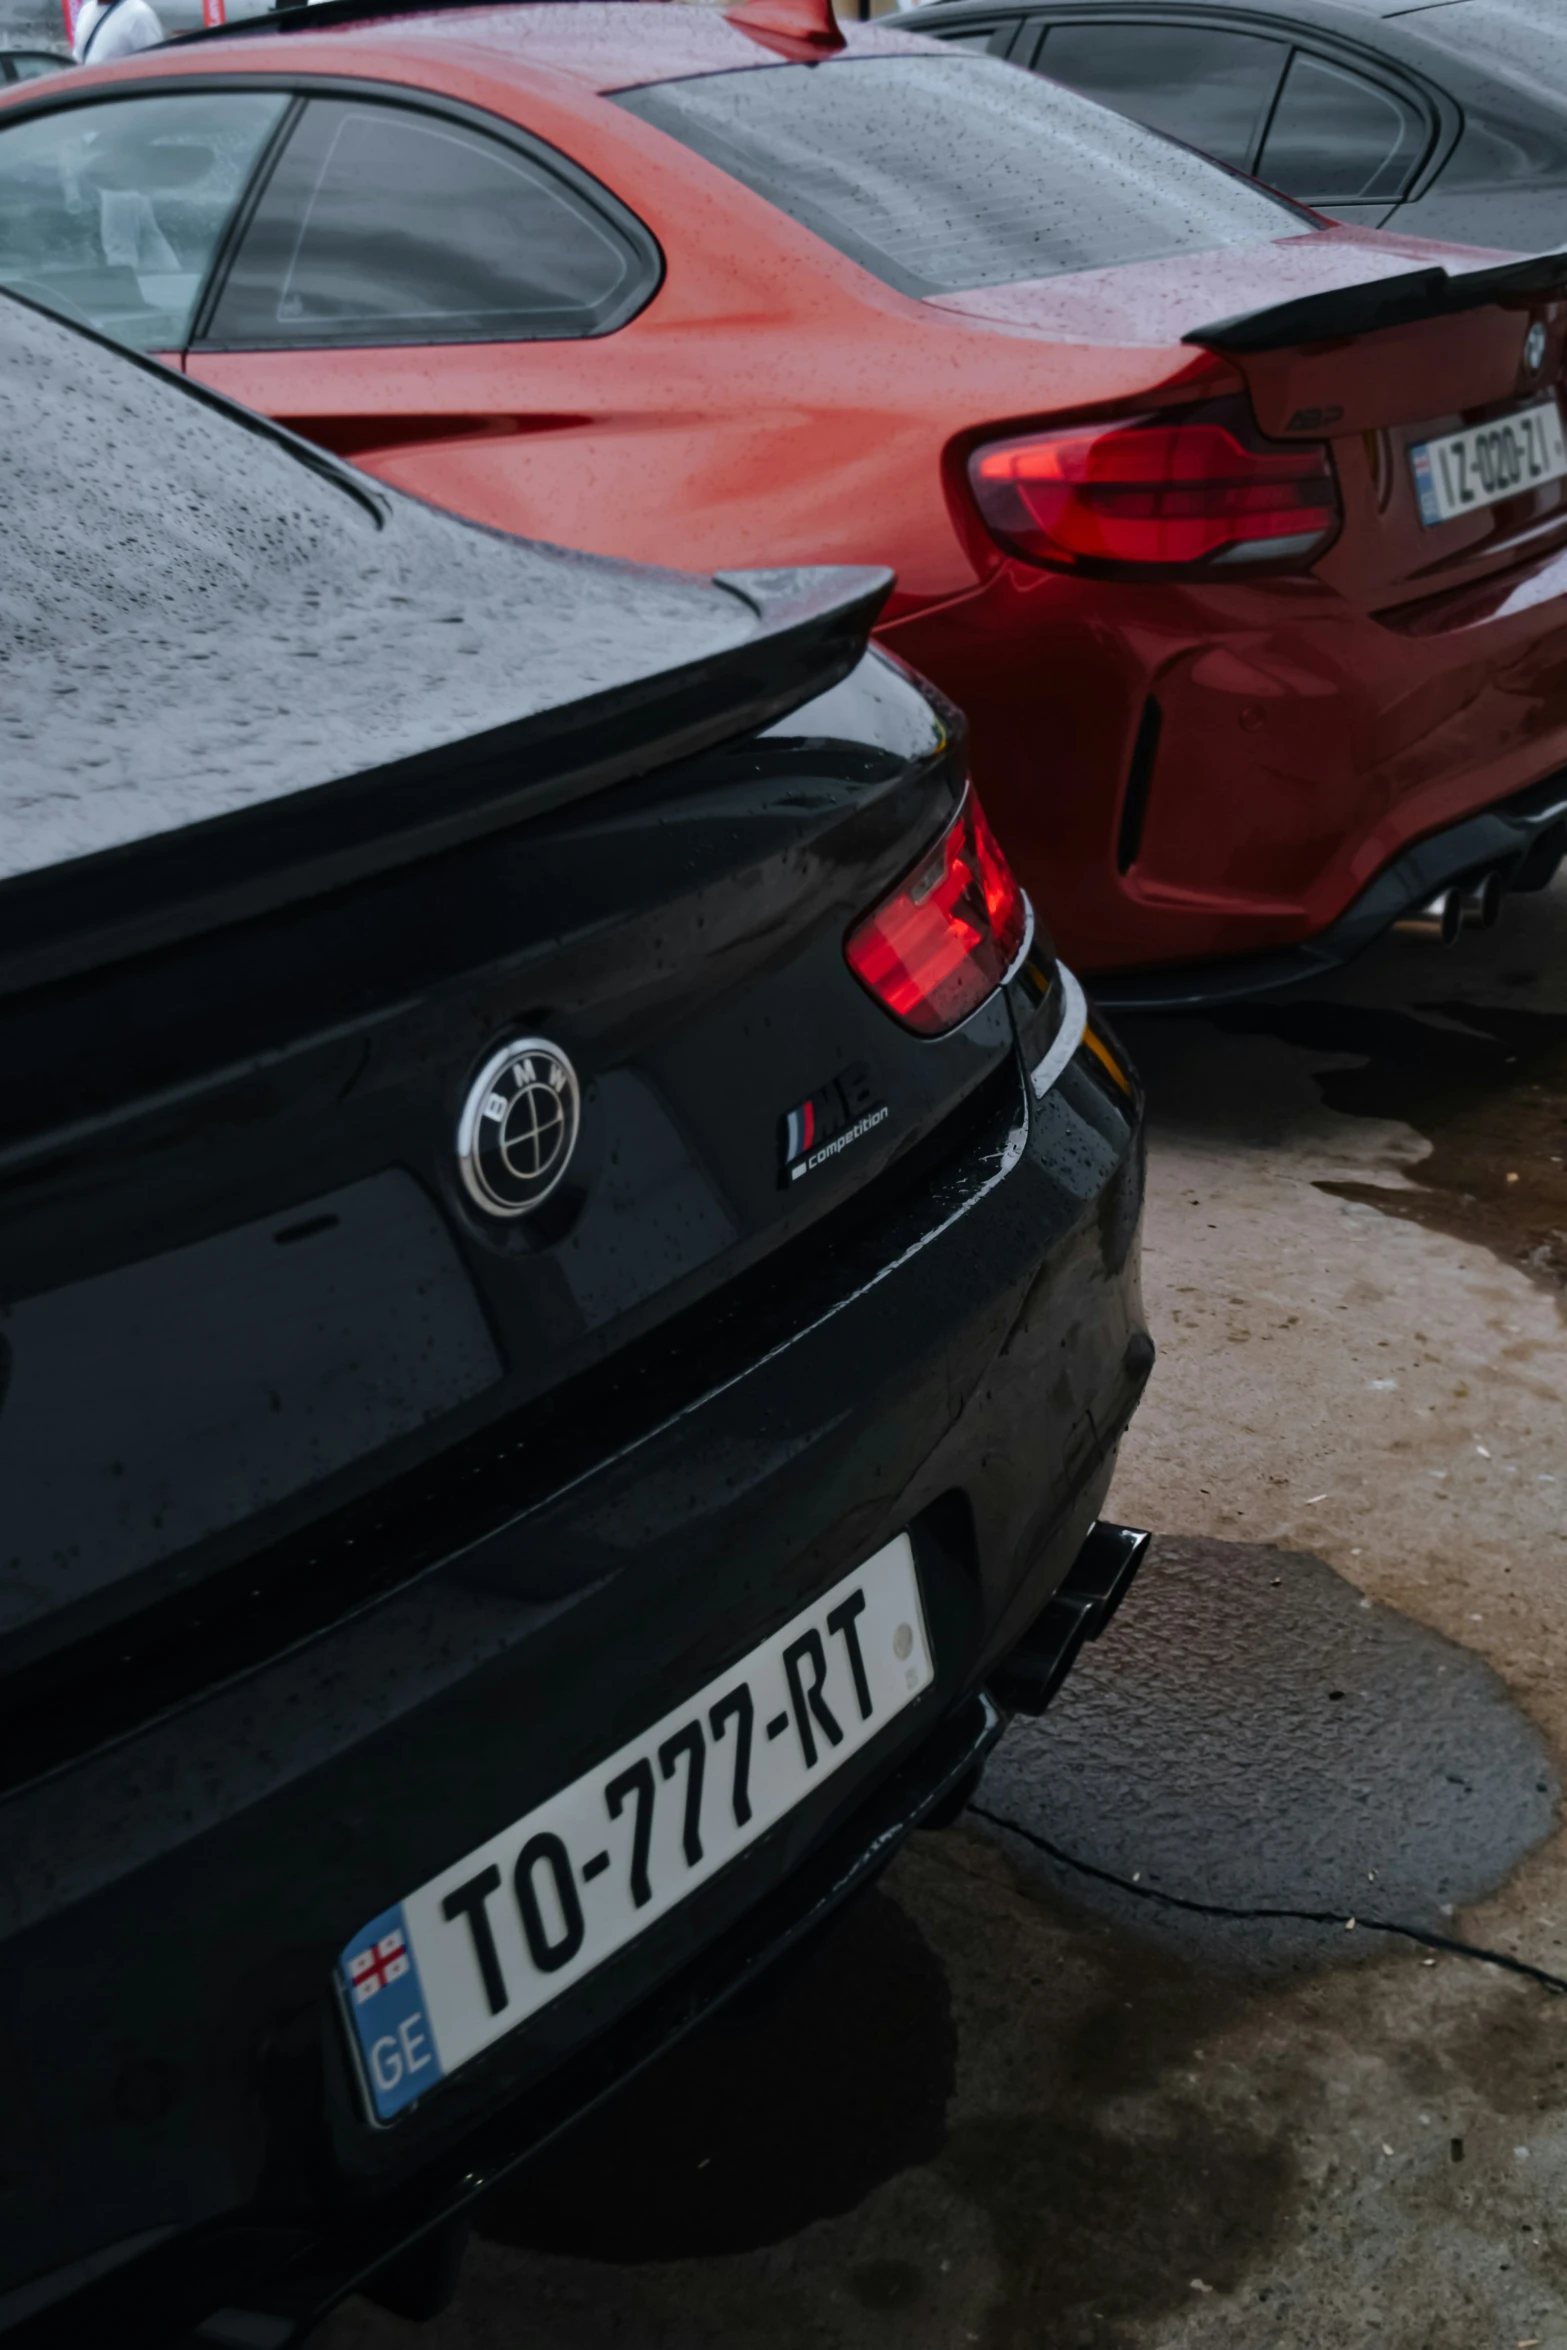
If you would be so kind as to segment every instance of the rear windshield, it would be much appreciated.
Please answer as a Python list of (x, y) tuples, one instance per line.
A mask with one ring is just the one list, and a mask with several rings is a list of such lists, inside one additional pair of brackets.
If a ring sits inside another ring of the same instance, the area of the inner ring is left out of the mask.
[(617, 102), (704, 156), (890, 285), (914, 297), (1019, 282), (1279, 237), (1309, 226), (1307, 216), (1183, 147), (1091, 101), (995, 59), (949, 54), (840, 57), (827, 66), (752, 68), (621, 91)]

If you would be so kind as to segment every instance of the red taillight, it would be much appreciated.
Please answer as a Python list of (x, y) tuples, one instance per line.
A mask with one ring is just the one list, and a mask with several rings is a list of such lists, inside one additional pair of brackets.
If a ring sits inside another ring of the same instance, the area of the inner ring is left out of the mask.
[(1212, 401), (1199, 410), (1038, 433), (981, 446), (968, 460), (971, 486), (986, 526), (1005, 547), (1034, 561), (1069, 566), (1236, 568), (1261, 564), (1299, 566), (1321, 554), (1340, 521), (1337, 485), (1329, 450), (1321, 443), (1290, 444), (1265, 440), (1256, 430), (1243, 399)]
[(925, 1037), (946, 1033), (973, 1013), (998, 986), (1023, 947), (1028, 921), (1027, 902), (970, 787), (950, 827), (901, 884), (847, 936), (846, 956), (857, 978), (906, 1026)]

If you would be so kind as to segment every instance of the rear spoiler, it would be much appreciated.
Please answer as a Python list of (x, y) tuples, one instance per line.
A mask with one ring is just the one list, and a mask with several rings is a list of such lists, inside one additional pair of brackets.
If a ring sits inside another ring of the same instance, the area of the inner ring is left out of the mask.
[(7, 880), (0, 887), (0, 996), (164, 946), (420, 860), (772, 726), (834, 686), (857, 665), (895, 577), (885, 568), (836, 566), (720, 573), (714, 582), (756, 617), (749, 635), (682, 664), (626, 681), (481, 734), (328, 783), (309, 785), (257, 806)]
[(1520, 303), (1567, 292), (1567, 251), (1453, 274), (1442, 268), (1429, 268), (1316, 293), (1195, 328), (1182, 337), (1184, 343), (1223, 353), (1259, 353), (1351, 337), (1462, 313), (1494, 304)]

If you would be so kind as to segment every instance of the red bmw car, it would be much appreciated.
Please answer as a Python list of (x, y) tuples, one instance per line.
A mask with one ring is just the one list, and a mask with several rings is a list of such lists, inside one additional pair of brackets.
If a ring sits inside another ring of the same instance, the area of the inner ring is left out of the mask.
[(274, 415), (398, 486), (505, 530), (706, 571), (781, 562), (890, 563), (899, 579), (881, 637), (967, 709), (983, 799), (1064, 951), (1121, 1001), (1196, 1000), (1308, 972), (1428, 904), (1437, 928), (1492, 915), (1498, 890), (1547, 880), (1567, 841), (1567, 462), (1558, 389), (1567, 338), (1567, 268), (1334, 226), (1080, 96), (979, 53), (876, 27), (837, 30), (794, 0), (752, 0), (750, 24), (684, 4), (442, 5), (409, 14), (387, 0), (334, 0), (37, 88), (0, 103), (0, 277)]

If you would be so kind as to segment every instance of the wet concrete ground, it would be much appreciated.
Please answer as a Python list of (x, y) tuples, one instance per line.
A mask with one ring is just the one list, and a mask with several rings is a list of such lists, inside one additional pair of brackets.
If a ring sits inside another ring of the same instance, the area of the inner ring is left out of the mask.
[[(354, 2302), (323, 2333), (327, 2350), (773, 2349), (798, 2344), (1045, 2350), (1359, 2350), (1567, 2350), (1567, 2002), (1534, 1983), (1369, 1930), (1374, 1915), (1510, 1951), (1567, 1976), (1567, 1850), (1556, 1826), (1567, 1682), (1567, 886), (1448, 954), (1389, 944), (1332, 989), (1280, 1004), (1129, 1028), (1154, 1104), (1148, 1288), (1161, 1365), (1123, 1456), (1112, 1507), (1163, 1537), (1121, 1617), (1041, 1724), (1016, 1724), (991, 1764), (981, 1805), (1138, 1890), (1087, 1877), (986, 1819), (916, 1840), (764, 2017), (712, 2026), (486, 2207), (453, 2310), (424, 2330)], [(1344, 1914), (1355, 1927), (1205, 1918), (1148, 1895)]]

